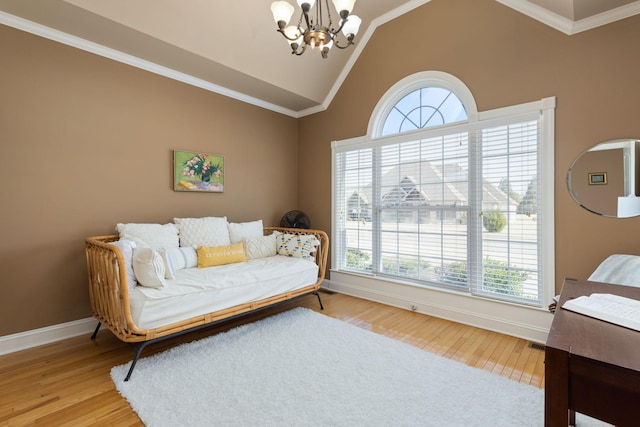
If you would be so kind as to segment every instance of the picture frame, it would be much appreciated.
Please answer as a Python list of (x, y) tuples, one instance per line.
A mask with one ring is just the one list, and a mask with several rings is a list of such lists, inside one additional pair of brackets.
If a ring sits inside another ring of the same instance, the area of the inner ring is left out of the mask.
[(598, 172), (596, 173), (588, 173), (589, 185), (606, 185), (607, 183), (607, 173), (605, 172)]
[(208, 154), (194, 151), (174, 150), (173, 187), (174, 191), (183, 192), (199, 192), (220, 193), (224, 191), (224, 156)]

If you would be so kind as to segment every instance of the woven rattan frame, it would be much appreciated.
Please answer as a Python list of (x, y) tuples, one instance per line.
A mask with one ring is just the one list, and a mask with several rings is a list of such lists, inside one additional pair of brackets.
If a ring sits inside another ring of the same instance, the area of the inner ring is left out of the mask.
[(130, 308), (127, 279), (123, 255), (117, 247), (108, 243), (118, 240), (118, 235), (110, 235), (90, 237), (85, 240), (85, 250), (87, 259), (90, 301), (93, 316), (121, 340), (130, 343), (138, 343), (153, 340), (203, 326), (307, 294), (317, 292), (324, 279), (328, 254), (328, 235), (320, 230), (264, 227), (265, 234), (277, 231), (295, 234), (314, 234), (320, 243), (314, 256), (319, 269), (316, 283), (299, 289), (260, 300), (239, 305), (152, 329), (139, 328), (133, 321)]

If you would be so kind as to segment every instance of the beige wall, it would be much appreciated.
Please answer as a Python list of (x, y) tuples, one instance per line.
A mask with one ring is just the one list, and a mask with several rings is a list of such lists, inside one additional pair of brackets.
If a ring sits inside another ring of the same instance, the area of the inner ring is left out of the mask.
[(573, 160), (584, 150), (604, 140), (640, 137), (640, 57), (637, 53), (640, 36), (640, 15), (579, 34), (568, 36), (492, 0), (434, 0), (425, 5), (378, 28), (327, 111), (300, 120), (300, 169), (308, 172), (311, 179), (300, 179), (299, 207), (309, 213), (321, 227), (330, 230), (330, 182), (331, 160), (330, 141), (365, 135), (370, 116), (376, 104), (389, 87), (408, 75), (425, 70), (436, 70), (450, 73), (463, 80), (472, 92), (481, 111), (532, 101), (551, 96), (557, 97), (556, 122), (555, 173), (556, 286), (559, 290), (564, 276), (586, 278), (605, 257), (613, 253), (640, 254), (640, 218), (620, 219), (602, 218), (581, 208), (571, 199), (566, 186), (566, 173)]
[[(277, 224), (283, 212), (297, 207), (297, 123), (294, 119), (177, 82), (23, 32), (0, 25), (0, 140), (2, 151), (0, 203), (2, 210), (0, 249), (0, 336), (88, 317), (90, 313), (88, 299), (83, 242), (86, 236), (112, 233), (117, 222), (171, 222), (173, 217), (226, 215), (231, 221), (262, 219), (268, 225)], [(173, 148), (225, 155), (226, 185), (223, 194), (179, 193), (172, 191)]]
[[(574, 203), (566, 188), (566, 171), (576, 156), (599, 141), (640, 137), (640, 87), (638, 83), (640, 27), (640, 15), (570, 37), (492, 0), (435, 0), (378, 28), (326, 112), (295, 120), (0, 25), (0, 140), (2, 155), (0, 204), (2, 208), (0, 252), (1, 289), (0, 308), (0, 336), (87, 317), (89, 313), (83, 243), (85, 236), (112, 233), (116, 222), (168, 222), (175, 216), (227, 215), (234, 222), (260, 218), (274, 225), (286, 210), (300, 208), (310, 215), (314, 227), (331, 231), (331, 141), (365, 134), (372, 109), (388, 88), (407, 75), (424, 70), (446, 71), (462, 79), (474, 94), (480, 111), (556, 96), (556, 287), (565, 276), (586, 277), (609, 253), (640, 253), (640, 219), (608, 219), (589, 213)], [(225, 156), (226, 186), (224, 194), (176, 193), (171, 190), (172, 149), (197, 150)]]

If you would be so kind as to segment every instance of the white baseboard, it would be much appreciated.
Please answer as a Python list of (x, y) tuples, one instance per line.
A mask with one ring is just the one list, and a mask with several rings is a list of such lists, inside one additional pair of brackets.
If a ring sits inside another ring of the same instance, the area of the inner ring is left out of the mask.
[(0, 337), (0, 355), (7, 354), (27, 349), (81, 335), (87, 334), (87, 340), (97, 325), (97, 320), (92, 317), (90, 318), (82, 319), (29, 331), (14, 334)]
[(329, 290), (413, 311), (496, 332), (540, 343), (545, 344), (553, 316), (548, 310), (532, 308), (455, 293), (414, 286), (410, 286), (331, 271), (332, 280), (324, 280), (323, 288)]

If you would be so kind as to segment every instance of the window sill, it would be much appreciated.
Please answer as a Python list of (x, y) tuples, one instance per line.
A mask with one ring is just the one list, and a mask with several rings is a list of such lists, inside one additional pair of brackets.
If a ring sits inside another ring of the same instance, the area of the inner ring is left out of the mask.
[(545, 343), (553, 316), (546, 308), (528, 306), (471, 295), (465, 292), (421, 285), (414, 283), (341, 271), (331, 270), (331, 280), (326, 280), (323, 286), (327, 289), (441, 318), (541, 343)]

